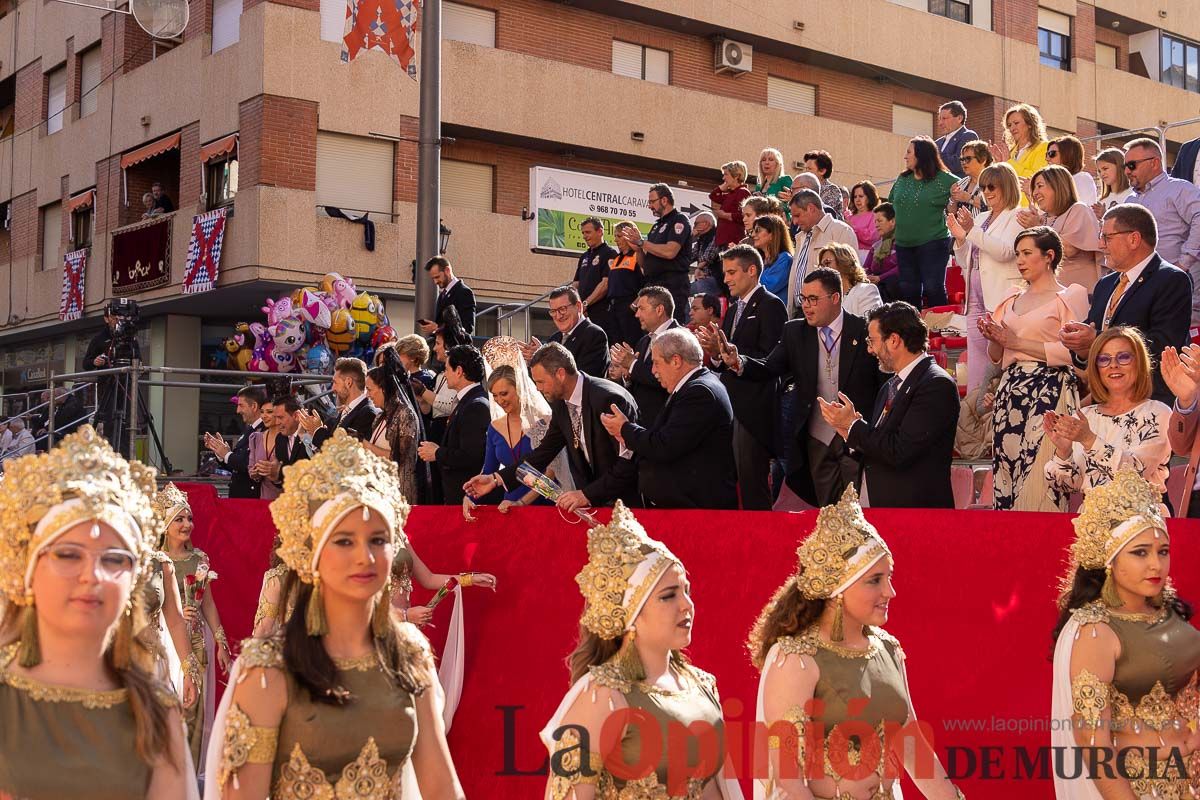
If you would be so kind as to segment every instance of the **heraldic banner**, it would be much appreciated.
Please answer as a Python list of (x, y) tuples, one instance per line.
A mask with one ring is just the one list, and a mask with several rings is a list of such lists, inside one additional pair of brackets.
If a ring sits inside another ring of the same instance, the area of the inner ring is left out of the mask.
[(163, 285), (170, 281), (170, 252), (173, 215), (162, 215), (115, 231), (112, 235), (112, 290), (115, 295), (127, 294)]
[(86, 272), (88, 249), (84, 248), (64, 254), (63, 276), (59, 315), (60, 320), (67, 321), (79, 319), (83, 315)]
[(416, 79), (416, 71), (414, 42), (417, 29), (421, 0), (348, 0), (341, 58), (344, 63), (350, 62), (364, 51), (375, 50), (383, 53), (394, 60), (412, 78)]
[(184, 272), (183, 293), (195, 293), (211, 290), (217, 282), (228, 208), (222, 207), (194, 217), (192, 233)]

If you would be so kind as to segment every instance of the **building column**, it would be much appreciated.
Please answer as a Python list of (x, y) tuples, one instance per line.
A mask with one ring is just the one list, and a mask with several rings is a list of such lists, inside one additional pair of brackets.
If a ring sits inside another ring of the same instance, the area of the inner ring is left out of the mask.
[[(191, 388), (169, 388), (153, 386), (147, 388), (148, 408), (162, 443), (164, 452), (174, 468), (187, 473), (195, 473), (199, 463), (199, 435), (197, 427), (200, 402), (200, 390)], [(154, 317), (151, 321), (151, 338), (150, 351), (144, 363), (172, 367), (200, 367), (201, 318), (178, 315)], [(158, 463), (154, 442), (147, 431), (146, 460), (150, 463)], [(198, 381), (200, 376), (172, 374), (166, 380)]]

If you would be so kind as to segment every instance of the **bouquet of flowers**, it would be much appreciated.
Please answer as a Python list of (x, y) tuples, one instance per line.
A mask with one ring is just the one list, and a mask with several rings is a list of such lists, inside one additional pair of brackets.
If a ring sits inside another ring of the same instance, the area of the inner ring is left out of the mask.
[(201, 562), (195, 573), (186, 576), (183, 601), (187, 606), (199, 608), (210, 583), (218, 578), (217, 572), (210, 569), (207, 562)]
[[(516, 472), (517, 479), (524, 485), (551, 501), (556, 503), (563, 493), (563, 489), (558, 483), (527, 463), (522, 463), (517, 467)], [(587, 511), (577, 509), (573, 512), (582, 519), (592, 525), (599, 525), (598, 521)]]

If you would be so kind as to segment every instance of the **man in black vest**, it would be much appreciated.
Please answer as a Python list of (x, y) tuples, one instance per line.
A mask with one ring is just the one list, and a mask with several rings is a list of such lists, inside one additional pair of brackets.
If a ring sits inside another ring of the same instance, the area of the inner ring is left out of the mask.
[(249, 475), (249, 442), (251, 433), (264, 430), (265, 425), (262, 419), (262, 407), (268, 396), (262, 386), (253, 385), (244, 387), (237, 392), (237, 413), (247, 427), (231, 448), (222, 436), (212, 433), (204, 433), (204, 444), (231, 473), (229, 498), (259, 498), (259, 480)]
[(423, 267), (438, 290), (433, 320), (418, 320), (420, 329), (426, 336), (432, 336), (438, 328), (446, 323), (443, 312), (452, 305), (456, 310), (463, 328), (468, 334), (472, 334), (474, 330), (476, 307), (475, 297), (469, 286), (455, 276), (450, 262), (444, 256), (436, 256), (429, 259)]
[(338, 403), (338, 418), (332, 425), (323, 421), (315, 411), (305, 410), (300, 413), (300, 426), (311, 438), (313, 451), (317, 450), (331, 437), (335, 429), (342, 428), (361, 441), (370, 440), (379, 411), (366, 395), (365, 386), (367, 368), (362, 360), (352, 357), (342, 357), (335, 363), (332, 388)]

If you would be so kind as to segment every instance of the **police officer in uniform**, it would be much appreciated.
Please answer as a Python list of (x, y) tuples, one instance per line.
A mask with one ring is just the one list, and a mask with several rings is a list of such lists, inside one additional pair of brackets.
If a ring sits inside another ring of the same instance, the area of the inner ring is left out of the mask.
[(674, 317), (681, 324), (686, 323), (690, 288), (688, 277), (690, 253), (691, 224), (686, 216), (675, 208), (673, 193), (665, 183), (651, 185), (648, 194), (648, 207), (658, 219), (644, 240), (636, 230), (625, 229), (624, 235), (630, 246), (636, 249), (645, 275), (645, 285), (661, 285), (670, 292), (675, 302)]
[(580, 229), (588, 249), (580, 256), (572, 283), (581, 297), (587, 318), (603, 329), (611, 342), (616, 338), (613, 321), (609, 309), (608, 294), (610, 265), (619, 255), (618, 250), (605, 241), (602, 221), (595, 217), (589, 217), (582, 222)]

